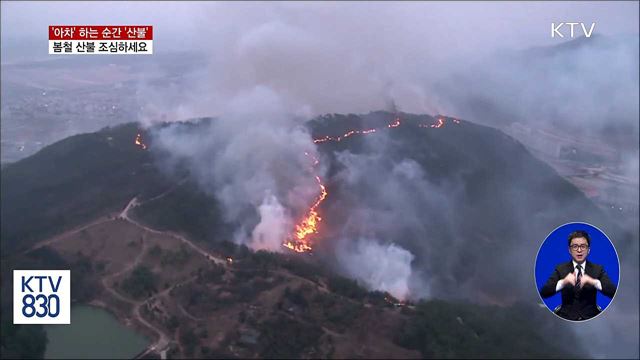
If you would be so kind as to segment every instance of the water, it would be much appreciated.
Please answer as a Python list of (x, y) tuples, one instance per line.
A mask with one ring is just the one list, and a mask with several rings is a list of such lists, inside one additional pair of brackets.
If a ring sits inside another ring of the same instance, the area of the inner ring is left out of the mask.
[(71, 325), (49, 325), (45, 326), (48, 342), (45, 354), (45, 358), (49, 359), (72, 358), (95, 359), (106, 358), (132, 358), (146, 348), (150, 341), (146, 337), (119, 323), (115, 317), (104, 309), (92, 306), (78, 305), (71, 308)]

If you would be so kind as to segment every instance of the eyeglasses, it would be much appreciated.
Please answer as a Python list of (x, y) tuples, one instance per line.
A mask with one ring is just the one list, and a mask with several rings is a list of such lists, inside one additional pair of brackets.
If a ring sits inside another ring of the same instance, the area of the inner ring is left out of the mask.
[(575, 251), (579, 249), (582, 250), (586, 250), (588, 247), (588, 245), (584, 244), (579, 245), (575, 244), (571, 245), (570, 244), (570, 248)]

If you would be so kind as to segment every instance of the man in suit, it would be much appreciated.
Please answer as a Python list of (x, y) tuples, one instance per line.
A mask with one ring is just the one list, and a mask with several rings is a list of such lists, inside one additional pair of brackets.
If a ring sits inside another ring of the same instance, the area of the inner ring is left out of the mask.
[(584, 320), (594, 317), (601, 312), (596, 303), (597, 290), (606, 296), (613, 298), (616, 291), (616, 285), (610, 280), (602, 266), (586, 261), (587, 257), (590, 251), (590, 237), (586, 231), (579, 230), (570, 234), (568, 238), (568, 250), (571, 256), (572, 261), (558, 265), (544, 286), (540, 289), (540, 293), (543, 298), (549, 298), (561, 290), (562, 298), (562, 305), (555, 313), (566, 319), (576, 321)]

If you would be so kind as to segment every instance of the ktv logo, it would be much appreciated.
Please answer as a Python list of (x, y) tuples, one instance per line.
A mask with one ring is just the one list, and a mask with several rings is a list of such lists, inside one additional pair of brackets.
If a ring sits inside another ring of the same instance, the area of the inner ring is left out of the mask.
[(569, 38), (574, 38), (574, 26), (580, 25), (582, 32), (586, 38), (590, 38), (595, 28), (596, 23), (594, 22), (590, 25), (588, 32), (584, 23), (580, 22), (561, 22), (559, 23), (551, 23), (551, 37), (553, 38), (557, 37), (562, 38), (567, 35), (565, 30), (563, 34), (563, 29), (570, 28)]
[(70, 278), (70, 270), (13, 270), (13, 324), (70, 324), (70, 301), (71, 297)]

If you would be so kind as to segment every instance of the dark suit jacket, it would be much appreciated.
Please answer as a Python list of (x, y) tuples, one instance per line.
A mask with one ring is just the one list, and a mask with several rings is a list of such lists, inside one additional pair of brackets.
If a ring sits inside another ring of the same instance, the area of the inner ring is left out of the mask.
[[(590, 318), (598, 314), (600, 311), (597, 306), (596, 301), (597, 289), (590, 285), (586, 285), (581, 289), (575, 287), (569, 284), (563, 287), (561, 291), (562, 295), (562, 304), (560, 310), (556, 313), (565, 319), (574, 320), (582, 320)], [(601, 265), (587, 261), (586, 267), (584, 273), (595, 279), (600, 280), (602, 287), (602, 292), (604, 295), (612, 298), (616, 291), (616, 285), (611, 281)], [(558, 281), (562, 279), (570, 273), (575, 271), (573, 264), (570, 260), (569, 262), (558, 265), (544, 286), (541, 288), (540, 293), (543, 298), (547, 298), (552, 296), (556, 293), (555, 289)]]

